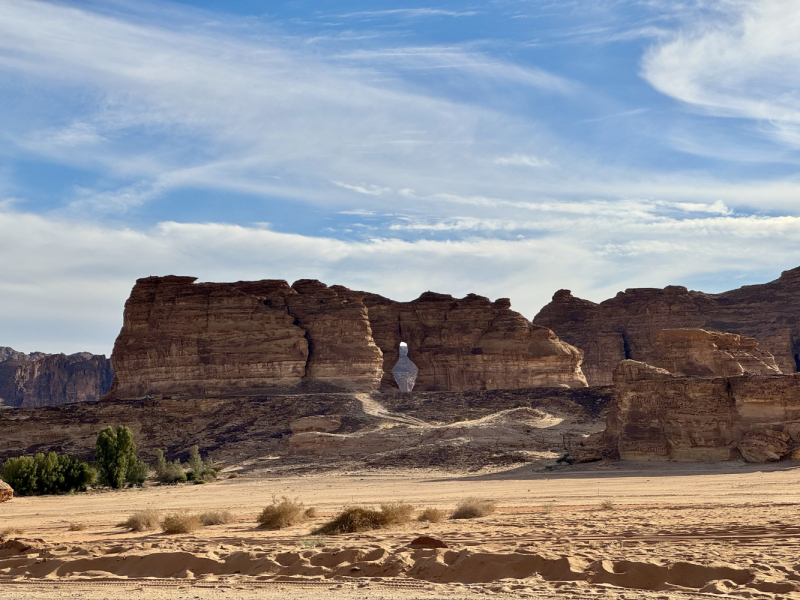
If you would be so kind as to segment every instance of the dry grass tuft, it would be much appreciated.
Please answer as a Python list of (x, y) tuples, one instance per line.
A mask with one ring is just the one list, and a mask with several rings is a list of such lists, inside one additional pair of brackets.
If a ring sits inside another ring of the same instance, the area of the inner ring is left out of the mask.
[(161, 523), (161, 528), (164, 533), (169, 534), (175, 534), (190, 533), (204, 526), (199, 515), (181, 512), (168, 514)]
[(119, 524), (118, 527), (123, 527), (136, 532), (140, 532), (157, 528), (160, 523), (159, 513), (151, 508), (146, 510), (136, 511), (125, 521)]
[(309, 507), (309, 508), (305, 510), (304, 514), (306, 518), (312, 519), (317, 517), (317, 512), (316, 508), (312, 507)]
[(446, 516), (444, 511), (440, 509), (436, 508), (427, 507), (423, 511), (417, 518), (418, 521), (425, 522), (438, 523), (444, 520)]
[(69, 531), (83, 531), (87, 529), (87, 525), (83, 523), (75, 522), (71, 522), (68, 527)]
[(306, 510), (303, 504), (296, 499), (291, 499), (285, 496), (279, 500), (273, 496), (272, 503), (264, 508), (258, 518), (259, 528), (273, 530), (281, 529), (301, 523), (306, 519)]
[(600, 507), (603, 510), (613, 510), (616, 508), (616, 504), (610, 499), (606, 499), (601, 502)]
[(231, 523), (235, 521), (235, 516), (229, 511), (206, 511), (199, 515), (200, 520), (203, 526), (210, 526)]
[(351, 507), (347, 508), (329, 522), (312, 531), (312, 535), (320, 535), (352, 533), (384, 528), (409, 522), (414, 509), (412, 505), (404, 503), (381, 504), (380, 511), (361, 507)]
[(11, 535), (20, 535), (24, 533), (24, 530), (18, 527), (8, 527), (0, 531), (0, 538), (5, 538)]
[(227, 478), (229, 479), (233, 479), (238, 478), (241, 476), (238, 472), (233, 472), (229, 474)]
[(496, 504), (494, 501), (471, 497), (462, 501), (457, 507), (450, 517), (452, 519), (467, 519), (483, 517), (494, 513), (496, 509)]

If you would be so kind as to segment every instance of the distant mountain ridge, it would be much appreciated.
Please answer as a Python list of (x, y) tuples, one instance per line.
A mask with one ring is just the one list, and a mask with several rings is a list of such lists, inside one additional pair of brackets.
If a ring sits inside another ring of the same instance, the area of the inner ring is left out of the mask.
[(83, 352), (68, 355), (37, 352), (27, 354), (8, 347), (0, 347), (0, 406), (30, 408), (99, 400), (110, 388), (113, 381), (114, 373), (111, 361), (104, 356)]

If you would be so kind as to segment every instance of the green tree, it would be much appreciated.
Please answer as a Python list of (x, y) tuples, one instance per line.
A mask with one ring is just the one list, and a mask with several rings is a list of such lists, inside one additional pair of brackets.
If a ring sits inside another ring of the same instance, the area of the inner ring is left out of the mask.
[(202, 478), (203, 474), (205, 470), (204, 464), (201, 457), (199, 453), (199, 448), (196, 444), (190, 448), (189, 455), (189, 459), (188, 463), (190, 468), (194, 473), (196, 478)]
[(66, 493), (72, 491), (85, 491), (86, 487), (94, 482), (95, 474), (88, 464), (76, 458), (51, 452), (47, 454), (39, 453), (33, 457), (23, 456), (9, 459), (3, 464), (2, 473), (2, 478), (13, 487), (16, 493), (21, 496), (28, 495), (57, 494)]
[(96, 462), (101, 483), (116, 489), (122, 488), (128, 479), (129, 472), (134, 472), (137, 468), (138, 462), (136, 454), (136, 446), (133, 441), (133, 434), (128, 427), (120, 425), (116, 432), (109, 426), (102, 430), (98, 435), (96, 443)]
[(156, 452), (156, 461), (154, 465), (154, 470), (158, 479), (161, 480), (167, 472), (167, 463), (164, 454), (162, 450), (158, 449)]

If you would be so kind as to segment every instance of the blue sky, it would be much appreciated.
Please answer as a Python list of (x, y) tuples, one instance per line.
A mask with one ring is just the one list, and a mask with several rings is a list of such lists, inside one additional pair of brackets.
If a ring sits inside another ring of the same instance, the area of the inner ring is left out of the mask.
[(90, 1), (0, 0), (0, 293), (0, 343), (22, 350), (110, 352), (129, 290), (138, 276), (175, 273), (213, 281), (316, 278), (409, 301), (424, 291), (511, 297), (513, 306), (531, 319), (560, 287), (598, 302), (625, 288), (678, 284), (712, 293), (770, 279), (800, 264), (800, 4), (775, 0), (654, 0), (418, 2)]

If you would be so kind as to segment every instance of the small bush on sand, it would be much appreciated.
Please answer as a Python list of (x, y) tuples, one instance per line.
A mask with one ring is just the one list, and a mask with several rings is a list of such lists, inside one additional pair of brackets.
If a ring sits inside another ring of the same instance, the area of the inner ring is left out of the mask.
[(237, 472), (233, 472), (228, 475), (228, 479), (232, 479), (239, 478), (241, 475)]
[(467, 519), (483, 517), (493, 513), (497, 507), (494, 501), (471, 497), (462, 501), (457, 507), (450, 517), (452, 519)]
[(87, 528), (86, 524), (77, 522), (71, 522), (68, 527), (69, 531), (83, 531), (87, 529)]
[(428, 507), (423, 510), (423, 511), (417, 518), (418, 521), (425, 522), (438, 523), (444, 520), (446, 516), (444, 511), (440, 509)]
[(306, 517), (306, 510), (303, 504), (296, 499), (291, 499), (285, 496), (279, 500), (273, 496), (272, 503), (264, 508), (258, 517), (259, 528), (273, 530), (281, 529), (298, 524), (304, 521)]
[(164, 533), (173, 534), (190, 533), (202, 527), (203, 524), (199, 515), (181, 512), (179, 513), (173, 513), (166, 515), (161, 524), (161, 528)]
[(603, 510), (614, 510), (616, 507), (615, 503), (610, 499), (606, 499), (601, 502), (600, 507)]
[(316, 518), (317, 516), (317, 512), (316, 508), (312, 507), (306, 509), (304, 513), (305, 517), (311, 519)]
[(199, 518), (204, 526), (208, 526), (224, 524), (228, 524), (235, 521), (235, 516), (229, 511), (207, 511), (200, 514)]
[(414, 509), (411, 505), (404, 503), (382, 504), (380, 510), (358, 507), (348, 507), (331, 521), (311, 531), (313, 535), (323, 535), (352, 533), (384, 528), (409, 522)]
[(134, 512), (127, 520), (117, 525), (120, 527), (126, 528), (132, 531), (139, 532), (155, 529), (159, 526), (160, 520), (158, 512), (151, 509)]
[(20, 535), (24, 533), (23, 529), (16, 527), (8, 527), (0, 531), (0, 538), (6, 538), (13, 535)]

